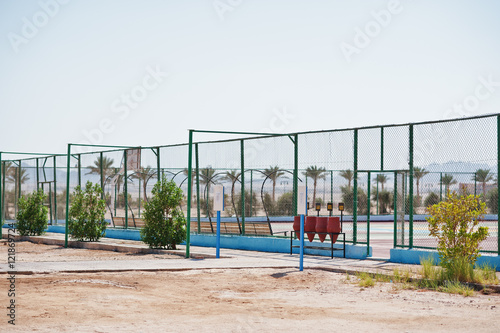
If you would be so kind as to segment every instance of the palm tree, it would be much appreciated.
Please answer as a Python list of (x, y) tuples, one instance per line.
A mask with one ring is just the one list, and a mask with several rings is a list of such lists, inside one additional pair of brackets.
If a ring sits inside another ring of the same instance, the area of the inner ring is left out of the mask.
[(22, 168), (20, 169), (16, 165), (15, 167), (11, 166), (7, 169), (7, 165), (6, 167), (7, 171), (6, 172), (6, 176), (7, 180), (13, 182), (17, 188), (18, 184), (24, 184), (28, 179), (29, 181), (29, 177), (27, 174), (27, 170)]
[[(193, 183), (196, 176), (196, 169), (192, 169), (191, 174), (190, 183), (191, 181), (191, 187), (194, 191)], [(184, 176), (187, 178), (189, 177), (189, 170), (188, 168), (184, 168), (183, 171)]]
[(457, 181), (452, 177), (454, 176), (450, 174), (446, 174), (442, 176), (441, 180), (442, 184), (446, 185), (445, 186), (445, 190), (447, 194), (449, 190), (449, 186), (457, 183)]
[(388, 177), (386, 175), (382, 174), (377, 174), (375, 179), (377, 182), (381, 184), (381, 191), (384, 191), (384, 184), (388, 181)]
[(264, 170), (264, 174), (270, 179), (272, 180), (273, 184), (272, 200), (274, 203), (275, 199), (275, 189), (277, 180), (279, 177), (284, 175), (285, 173), (284, 171), (280, 170), (279, 166), (273, 166), (275, 167), (270, 166), (270, 168)]
[(239, 178), (240, 174), (241, 173), (236, 170), (232, 170), (230, 171), (226, 171), (226, 172), (223, 177), (223, 179), (230, 181), (232, 183), (233, 183)]
[(138, 179), (142, 181), (143, 189), (144, 201), (147, 201), (147, 183), (156, 172), (157, 170), (153, 168), (149, 166), (145, 168), (141, 167), (142, 168), (131, 177)]
[(22, 168), (20, 168), (17, 166), (11, 166), (12, 164), (11, 163), (9, 167), (8, 170), (6, 165), (6, 178), (9, 181), (14, 183), (15, 207), (15, 214), (17, 214), (17, 199), (21, 194), (20, 190), (20, 186), (26, 182), (30, 178), (27, 174), (27, 170)]
[(105, 156), (103, 156), (102, 161), (102, 169), (103, 173), (101, 174), (101, 158), (99, 157), (98, 156), (94, 162), (94, 165), (87, 167), (91, 170), (86, 174), (96, 174), (101, 175), (101, 180), (101, 184), (104, 184), (105, 179), (109, 176), (115, 173), (115, 170), (111, 167), (115, 161), (111, 158), (109, 158)]
[(418, 198), (420, 198), (419, 188), (420, 180), (421, 179), (426, 175), (429, 173), (429, 172), (424, 169), (426, 168), (414, 167), (413, 173), (413, 177), (416, 179), (417, 197)]
[(341, 170), (340, 176), (344, 178), (348, 181), (348, 189), (352, 188), (351, 187), (351, 183), (354, 178), (354, 172), (351, 170), (343, 170), (342, 172)]
[(202, 168), (200, 171), (200, 183), (206, 186), (206, 190), (207, 194), (208, 195), (210, 187), (210, 183), (215, 182), (217, 176), (214, 177), (215, 171), (212, 167), (208, 167), (206, 168)]
[(316, 194), (317, 180), (320, 179), (325, 179), (325, 175), (326, 171), (323, 167), (318, 168), (317, 166), (311, 166), (307, 168), (306, 167), (306, 171), (302, 173), (307, 177), (309, 177), (313, 179), (313, 204), (317, 203), (316, 202)]
[(494, 180), (493, 175), (491, 174), (489, 169), (478, 169), (472, 179), (481, 183), (482, 183), (482, 190), (484, 197), (486, 194), (486, 183), (492, 180)]
[[(231, 182), (231, 185), (233, 185), (239, 177), (241, 173), (236, 170), (232, 170), (230, 171), (226, 171), (226, 172), (222, 178)], [(231, 186), (231, 199), (234, 204), (234, 186)], [(236, 213), (237, 218), (238, 218), (238, 214)]]

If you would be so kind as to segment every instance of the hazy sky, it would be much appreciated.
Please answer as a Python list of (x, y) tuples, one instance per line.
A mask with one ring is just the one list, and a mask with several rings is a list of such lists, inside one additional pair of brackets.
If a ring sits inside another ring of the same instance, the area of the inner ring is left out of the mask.
[(189, 128), (218, 130), (289, 132), (432, 120), (500, 112), (500, 1), (444, 1), (236, 0), (144, 0), (138, 1), (42, 0), (38, 1), (0, 0), (0, 151), (19, 151), (65, 153), (67, 143), (91, 143), (143, 146), (187, 142)]

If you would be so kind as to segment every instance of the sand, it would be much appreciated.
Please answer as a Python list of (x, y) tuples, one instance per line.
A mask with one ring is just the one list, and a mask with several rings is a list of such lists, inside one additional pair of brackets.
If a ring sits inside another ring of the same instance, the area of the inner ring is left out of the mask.
[[(262, 331), (289, 332), (309, 330), (316, 332), (330, 331), (351, 332), (498, 332), (500, 328), (500, 295), (476, 293), (471, 297), (419, 290), (403, 290), (399, 284), (378, 282), (374, 287), (360, 288), (355, 276), (318, 270), (274, 269), (205, 269), (167, 272), (63, 273), (16, 275), (16, 326), (8, 325), (6, 313), (8, 282), (4, 274), (0, 281), (1, 303), (4, 309), (0, 325), (0, 332), (214, 332), (258, 332)], [(62, 250), (58, 247), (23, 242), (18, 244), (19, 259), (25, 262), (45, 260), (72, 261), (94, 259), (118, 260), (144, 257), (174, 260), (185, 260), (175, 256), (161, 255), (130, 255), (123, 253), (78, 249)]]

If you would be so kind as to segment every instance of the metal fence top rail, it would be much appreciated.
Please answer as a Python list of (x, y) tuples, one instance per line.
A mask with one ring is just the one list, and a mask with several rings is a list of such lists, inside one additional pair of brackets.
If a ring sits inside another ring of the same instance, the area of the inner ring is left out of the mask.
[(494, 114), (489, 114), (467, 117), (449, 119), (428, 121), (409, 123), (395, 124), (377, 125), (339, 129), (319, 130), (285, 133), (269, 133), (271, 134), (263, 133), (240, 132), (222, 131), (213, 131), (193, 129), (189, 131), (197, 132), (219, 134), (236, 134), (259, 135), (259, 136), (243, 138), (236, 138), (221, 140), (217, 140), (193, 142), (193, 144), (221, 143), (245, 140), (252, 140), (275, 137), (287, 136), (291, 138), (296, 135), (315, 134), (320, 134), (336, 132), (344, 132), (374, 129), (398, 127), (404, 127), (424, 125), (429, 125), (443, 123), (447, 123), (464, 121), (487, 118), (491, 118), (500, 116), (500, 113), (492, 113)]
[[(39, 159), (56, 157), (67, 156), (64, 154), (42, 153), (40, 153), (20, 152), (0, 151), (1, 160), (2, 162), (23, 161)], [(11, 158), (11, 157), (6, 158), (3, 156), (1, 156), (5, 154), (6, 155), (24, 155), (22, 156), (28, 155), (32, 157), (15, 158)]]
[[(338, 132), (343, 132), (396, 127), (405, 127), (423, 125), (445, 123), (464, 121), (487, 118), (499, 117), (500, 113), (496, 113), (467, 117), (419, 122), (398, 124), (377, 125), (360, 127), (356, 127), (340, 129), (318, 130), (301, 132), (283, 133), (261, 133), (249, 132), (227, 131), (189, 129), (189, 131), (200, 133), (225, 134), (244, 135), (256, 135), (252, 137), (224, 139), (225, 140), (213, 140), (192, 142), (194, 144), (200, 144), (219, 143), (232, 142), (244, 140), (255, 140), (276, 137), (281, 137), (286, 136), (293, 140), (293, 137), (297, 135), (314, 134), (320, 134)], [(72, 152), (71, 156), (101, 153), (107, 153), (121, 151), (128, 149), (156, 149), (176, 147), (189, 146), (189, 143), (182, 143), (165, 145), (149, 146), (128, 146), (106, 145), (80, 144), (76, 143), (70, 143), (69, 145), (76, 147), (91, 147), (112, 148), (114, 149), (89, 152)], [(62, 156), (67, 156), (67, 154), (33, 153), (0, 151), (0, 154), (21, 155), (28, 155), (45, 157)], [(15, 159), (10, 158), (6, 159), (2, 159), (2, 161), (16, 161), (21, 159)], [(22, 158), (22, 160), (36, 159), (37, 157)]]

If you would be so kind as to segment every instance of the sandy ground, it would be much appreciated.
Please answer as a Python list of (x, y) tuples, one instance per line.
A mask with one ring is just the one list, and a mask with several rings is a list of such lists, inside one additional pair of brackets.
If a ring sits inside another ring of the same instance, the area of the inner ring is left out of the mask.
[[(6, 314), (8, 282), (4, 274), (0, 281), (0, 301), (4, 310), (0, 324), (0, 332), (230, 332), (289, 331), (394, 332), (498, 332), (500, 328), (500, 295), (485, 295), (478, 293), (471, 297), (426, 291), (404, 290), (394, 283), (377, 283), (374, 287), (362, 288), (355, 282), (358, 278), (319, 270), (263, 269), (223, 269), (219, 270), (195, 270), (171, 272), (141, 272), (17, 275), (16, 288), (16, 326), (8, 325)], [(19, 261), (61, 260), (86, 260), (90, 258), (114, 260), (148, 257), (162, 259), (179, 258), (174, 256), (151, 255), (133, 256), (121, 253), (78, 249), (62, 252), (57, 246), (37, 245), (25, 242), (18, 244)]]

